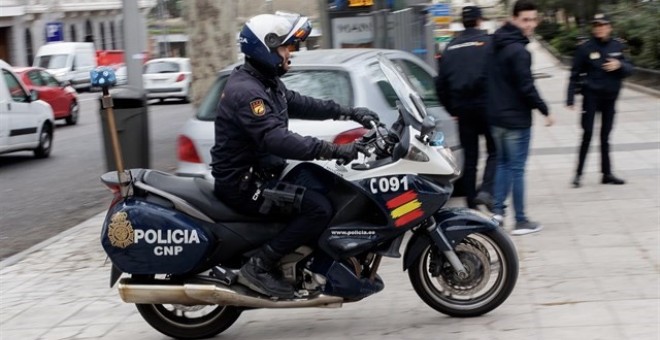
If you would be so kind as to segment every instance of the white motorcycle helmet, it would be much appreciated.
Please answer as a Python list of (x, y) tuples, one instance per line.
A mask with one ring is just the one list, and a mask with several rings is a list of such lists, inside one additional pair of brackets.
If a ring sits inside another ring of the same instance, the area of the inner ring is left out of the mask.
[(255, 62), (260, 66), (266, 68), (266, 71), (280, 76), (286, 72), (283, 67), (283, 59), (277, 52), (277, 48), (281, 46), (293, 44), (299, 41), (304, 41), (309, 35), (312, 28), (311, 23), (308, 18), (297, 14), (286, 14), (277, 12), (276, 14), (263, 14), (252, 17), (245, 24), (240, 34), (239, 39), (241, 51), (245, 55), (246, 59)]

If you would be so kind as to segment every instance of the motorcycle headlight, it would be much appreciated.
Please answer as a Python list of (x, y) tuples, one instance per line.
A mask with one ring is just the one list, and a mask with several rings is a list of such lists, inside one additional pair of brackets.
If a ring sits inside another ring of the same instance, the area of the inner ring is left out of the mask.
[(411, 146), (407, 154), (404, 158), (405, 159), (418, 162), (427, 162), (429, 161), (429, 157), (421, 150), (413, 145), (414, 146)]

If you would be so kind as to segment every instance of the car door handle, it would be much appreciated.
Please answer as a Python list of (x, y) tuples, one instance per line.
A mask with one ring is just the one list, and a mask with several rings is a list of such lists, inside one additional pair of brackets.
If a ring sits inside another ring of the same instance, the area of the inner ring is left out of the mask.
[(11, 103), (7, 103), (8, 111), (11, 111)]

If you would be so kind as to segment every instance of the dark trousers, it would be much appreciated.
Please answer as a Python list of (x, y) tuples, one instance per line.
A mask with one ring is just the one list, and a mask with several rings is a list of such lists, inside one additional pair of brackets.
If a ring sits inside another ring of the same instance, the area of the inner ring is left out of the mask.
[(578, 177), (582, 175), (593, 132), (594, 121), (596, 112), (601, 112), (601, 128), (600, 132), (601, 152), (601, 170), (604, 175), (612, 174), (609, 153), (609, 136), (613, 127), (615, 111), (615, 103), (617, 98), (617, 94), (606, 94), (589, 91), (585, 91), (583, 99), (583, 108), (581, 118), (581, 124), (583, 131), (582, 141), (579, 151), (579, 160), (577, 170)]
[[(272, 249), (281, 255), (286, 255), (302, 245), (315, 246), (319, 237), (326, 228), (333, 214), (332, 205), (325, 195), (329, 186), (313, 172), (307, 171), (299, 171), (287, 177), (292, 179), (285, 182), (306, 187), (299, 211), (287, 213), (274, 206), (267, 215), (280, 217), (284, 216), (290, 219), (288, 225), (273, 239), (268, 243)], [(273, 188), (280, 182), (271, 181), (259, 187), (253, 183), (245, 190), (233, 189), (237, 186), (227, 186), (219, 185), (216, 181), (215, 193), (218, 198), (233, 209), (243, 214), (258, 214), (264, 200), (260, 193), (266, 188)]]
[(493, 185), (497, 160), (496, 155), (496, 149), (487, 120), (485, 109), (469, 109), (456, 112), (459, 119), (459, 128), (460, 140), (463, 148), (464, 154), (463, 182), (465, 187), (466, 198), (468, 207), (472, 208), (476, 208), (474, 202), (477, 192), (476, 178), (479, 155), (479, 136), (482, 135), (486, 138), (486, 146), (488, 155), (481, 185), (479, 190), (493, 195)]

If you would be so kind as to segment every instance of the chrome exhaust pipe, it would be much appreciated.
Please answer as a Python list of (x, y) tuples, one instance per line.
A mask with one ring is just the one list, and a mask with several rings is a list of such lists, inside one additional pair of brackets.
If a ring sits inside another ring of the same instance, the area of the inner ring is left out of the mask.
[(303, 308), (314, 307), (337, 308), (341, 307), (344, 298), (334, 296), (320, 295), (306, 299), (304, 298), (288, 300), (276, 300), (259, 296), (248, 289), (241, 286), (224, 287), (212, 284), (187, 283), (178, 285), (133, 283), (129, 279), (121, 279), (118, 285), (119, 294), (124, 302), (140, 304), (172, 304), (195, 305), (223, 305), (256, 308)]

